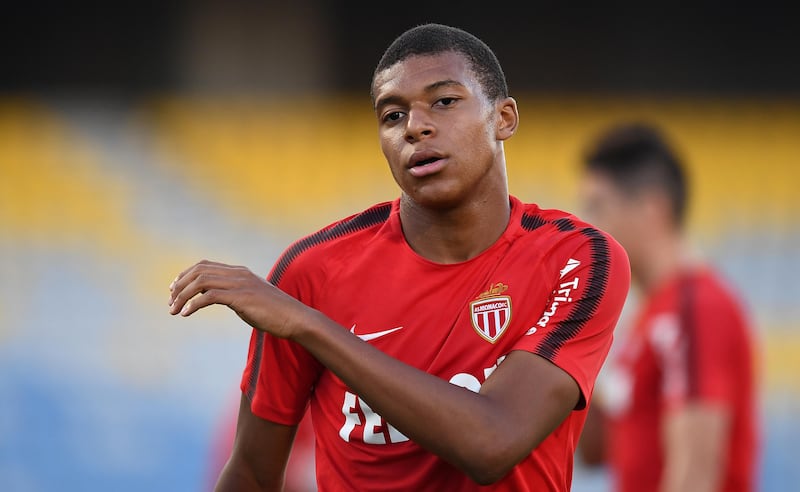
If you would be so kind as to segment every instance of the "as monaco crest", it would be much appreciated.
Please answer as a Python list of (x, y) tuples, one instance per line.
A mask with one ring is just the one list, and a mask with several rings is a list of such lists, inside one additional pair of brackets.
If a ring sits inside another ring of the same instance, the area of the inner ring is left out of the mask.
[(470, 303), (470, 310), (472, 323), (473, 327), (480, 336), (491, 343), (495, 343), (505, 331), (509, 324), (511, 317), (511, 298), (508, 296), (500, 295), (509, 288), (501, 282), (493, 285), (486, 291), (480, 294), (477, 299)]

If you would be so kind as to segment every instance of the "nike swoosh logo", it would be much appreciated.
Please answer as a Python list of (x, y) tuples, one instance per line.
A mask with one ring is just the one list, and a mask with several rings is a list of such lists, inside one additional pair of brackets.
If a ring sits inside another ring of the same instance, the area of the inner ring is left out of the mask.
[[(394, 332), (402, 329), (404, 327), (400, 326), (395, 328), (383, 331), (373, 333), (365, 334), (356, 334), (361, 340), (366, 341), (370, 341), (384, 336)], [(356, 325), (354, 324), (349, 331), (355, 335), (355, 329)]]

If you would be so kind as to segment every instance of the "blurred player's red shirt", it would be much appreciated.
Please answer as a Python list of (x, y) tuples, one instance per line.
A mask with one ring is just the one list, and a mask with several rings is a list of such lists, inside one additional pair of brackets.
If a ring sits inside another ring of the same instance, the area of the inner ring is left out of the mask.
[(618, 492), (658, 491), (663, 465), (661, 423), (666, 413), (690, 402), (699, 402), (723, 405), (730, 409), (732, 417), (721, 491), (740, 492), (753, 490), (757, 449), (753, 356), (753, 344), (739, 304), (710, 270), (697, 268), (680, 274), (652, 293), (646, 301), (633, 329), (609, 366), (608, 391), (604, 392), (609, 416), (609, 452)]
[[(543, 491), (567, 491), (570, 487), (574, 449), (585, 419), (585, 407), (592, 394), (595, 378), (609, 350), (615, 325), (629, 285), (629, 268), (624, 250), (608, 236), (562, 212), (543, 210), (511, 198), (511, 219), (506, 231), (491, 247), (473, 259), (459, 264), (436, 264), (417, 255), (405, 242), (399, 218), (399, 201), (378, 205), (295, 243), (281, 257), (270, 274), (270, 281), (389, 355), (450, 382), (475, 391), (511, 350), (525, 350), (544, 357), (571, 375), (581, 388), (581, 399), (574, 412), (502, 481), (484, 490)], [(297, 344), (255, 331), (241, 388), (252, 401), (251, 410), (262, 418), (289, 425), (299, 422), (309, 401), (316, 438), (317, 484), (322, 491), (403, 491), (480, 490), (464, 473), (409, 440), (379, 416), (359, 397)]]

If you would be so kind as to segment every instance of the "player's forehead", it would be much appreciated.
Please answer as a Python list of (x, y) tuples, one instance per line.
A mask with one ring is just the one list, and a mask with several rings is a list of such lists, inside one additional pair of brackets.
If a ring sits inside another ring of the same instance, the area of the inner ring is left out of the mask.
[(373, 92), (376, 103), (386, 96), (410, 96), (435, 84), (439, 84), (447, 81), (462, 85), (466, 90), (475, 91), (481, 89), (470, 63), (463, 54), (453, 51), (449, 51), (436, 54), (426, 55), (412, 55), (376, 74), (373, 83)]

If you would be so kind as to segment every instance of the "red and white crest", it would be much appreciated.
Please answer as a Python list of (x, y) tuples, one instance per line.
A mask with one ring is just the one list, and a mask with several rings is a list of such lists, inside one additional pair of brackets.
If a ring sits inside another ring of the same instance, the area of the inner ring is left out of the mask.
[(472, 323), (473, 327), (479, 335), (491, 343), (495, 343), (505, 331), (509, 324), (511, 317), (511, 298), (508, 296), (497, 296), (493, 297), (481, 298), (470, 303), (470, 310)]

